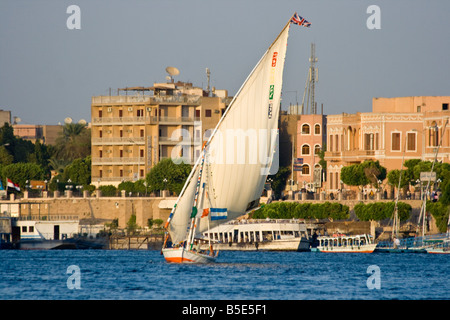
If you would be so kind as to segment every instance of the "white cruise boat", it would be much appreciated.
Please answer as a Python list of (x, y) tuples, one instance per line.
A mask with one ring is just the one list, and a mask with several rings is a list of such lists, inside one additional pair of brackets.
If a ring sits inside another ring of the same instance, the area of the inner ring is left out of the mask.
[(367, 234), (357, 235), (352, 235), (336, 234), (332, 236), (321, 236), (317, 237), (317, 240), (313, 247), (310, 251), (323, 252), (328, 252), (351, 253), (372, 253), (375, 249), (377, 245), (373, 242), (373, 237)]
[(307, 232), (306, 225), (295, 220), (257, 220), (243, 220), (239, 221), (235, 220), (229, 222), (215, 227), (203, 233), (202, 242), (205, 243), (211, 242), (216, 250), (253, 251), (259, 250), (268, 251), (310, 251), (310, 241)]

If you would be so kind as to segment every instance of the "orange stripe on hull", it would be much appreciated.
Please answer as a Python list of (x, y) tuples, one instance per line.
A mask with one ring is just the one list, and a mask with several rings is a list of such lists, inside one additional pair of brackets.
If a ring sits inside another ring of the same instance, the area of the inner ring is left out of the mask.
[(165, 259), (167, 262), (174, 263), (178, 263), (189, 262), (193, 263), (195, 261), (186, 258), (180, 257), (165, 257)]

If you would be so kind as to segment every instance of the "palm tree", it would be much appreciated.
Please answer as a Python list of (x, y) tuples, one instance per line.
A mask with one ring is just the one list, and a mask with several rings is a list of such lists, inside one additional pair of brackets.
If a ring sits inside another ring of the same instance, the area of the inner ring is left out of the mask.
[(70, 162), (76, 159), (80, 158), (84, 158), (91, 154), (90, 146), (91, 148), (91, 143), (90, 130), (86, 128), (84, 124), (76, 123), (66, 123), (63, 128), (61, 135), (57, 138), (56, 143), (56, 157), (60, 160), (65, 160)]

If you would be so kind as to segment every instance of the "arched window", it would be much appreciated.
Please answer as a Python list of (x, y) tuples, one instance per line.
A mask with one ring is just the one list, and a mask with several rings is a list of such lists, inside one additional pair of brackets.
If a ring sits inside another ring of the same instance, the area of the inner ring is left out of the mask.
[(317, 144), (316, 144), (314, 148), (314, 154), (317, 155), (318, 155), (321, 150), (321, 146)]
[(438, 146), (439, 142), (439, 130), (436, 122), (434, 120), (429, 129), (429, 146)]
[(307, 164), (303, 164), (302, 167), (302, 175), (309, 175), (310, 173), (310, 166)]
[(302, 144), (302, 155), (309, 155), (310, 153), (310, 146), (308, 144), (304, 144), (303, 146)]
[(303, 124), (302, 127), (302, 134), (310, 134), (310, 128), (309, 124)]
[(314, 132), (316, 135), (320, 135), (321, 133), (321, 129), (319, 124), (316, 124), (314, 128)]

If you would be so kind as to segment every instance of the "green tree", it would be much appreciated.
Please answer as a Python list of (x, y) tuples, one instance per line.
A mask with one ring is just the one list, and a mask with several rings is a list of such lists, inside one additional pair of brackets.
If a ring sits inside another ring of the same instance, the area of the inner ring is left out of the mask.
[(63, 177), (63, 181), (67, 181), (70, 179), (74, 184), (89, 185), (91, 182), (91, 157), (87, 156), (86, 158), (82, 159), (76, 159), (69, 165), (64, 169)]
[(0, 146), (3, 146), (9, 154), (13, 156), (13, 163), (17, 163), (22, 162), (24, 163), (28, 161), (28, 158), (30, 154), (34, 153), (34, 145), (31, 141), (25, 140), (21, 138), (17, 138), (14, 134), (14, 130), (12, 126), (7, 123), (5, 123), (3, 127), (0, 128)]
[(44, 180), (45, 176), (45, 172), (42, 167), (34, 163), (13, 163), (2, 168), (2, 177), (11, 179), (15, 183), (19, 184), (20, 187), (23, 188), (26, 186), (26, 180)]
[(90, 129), (87, 129), (84, 124), (76, 123), (66, 123), (63, 127), (63, 129), (59, 137), (57, 138), (55, 148), (56, 158), (63, 160), (72, 161), (79, 158), (84, 158), (91, 154), (91, 138)]
[(291, 169), (288, 167), (280, 167), (278, 171), (275, 175), (272, 175), (268, 176), (268, 179), (272, 179), (271, 186), (272, 189), (274, 194), (275, 199), (277, 199), (281, 198), (281, 194), (284, 189), (285, 189), (288, 179), (291, 174)]
[(150, 192), (168, 189), (171, 192), (180, 193), (191, 170), (191, 166), (185, 163), (177, 164), (173, 163), (171, 159), (162, 159), (158, 164), (153, 167), (147, 175), (146, 180)]
[(348, 166), (341, 168), (341, 179), (343, 183), (347, 185), (363, 187), (364, 186), (370, 184), (374, 185), (376, 188), (378, 185), (378, 180), (384, 180), (386, 177), (386, 168), (382, 167), (379, 163), (379, 161), (374, 161), (368, 160), (361, 163)]
[(108, 197), (113, 197), (117, 195), (117, 189), (115, 186), (111, 185), (100, 185), (98, 189), (100, 190), (103, 196)]
[(136, 233), (136, 228), (137, 230), (138, 226), (136, 222), (136, 215), (134, 214), (133, 213), (130, 217), (130, 218), (127, 223), (127, 229), (126, 227), (127, 233), (127, 234), (132, 235)]

